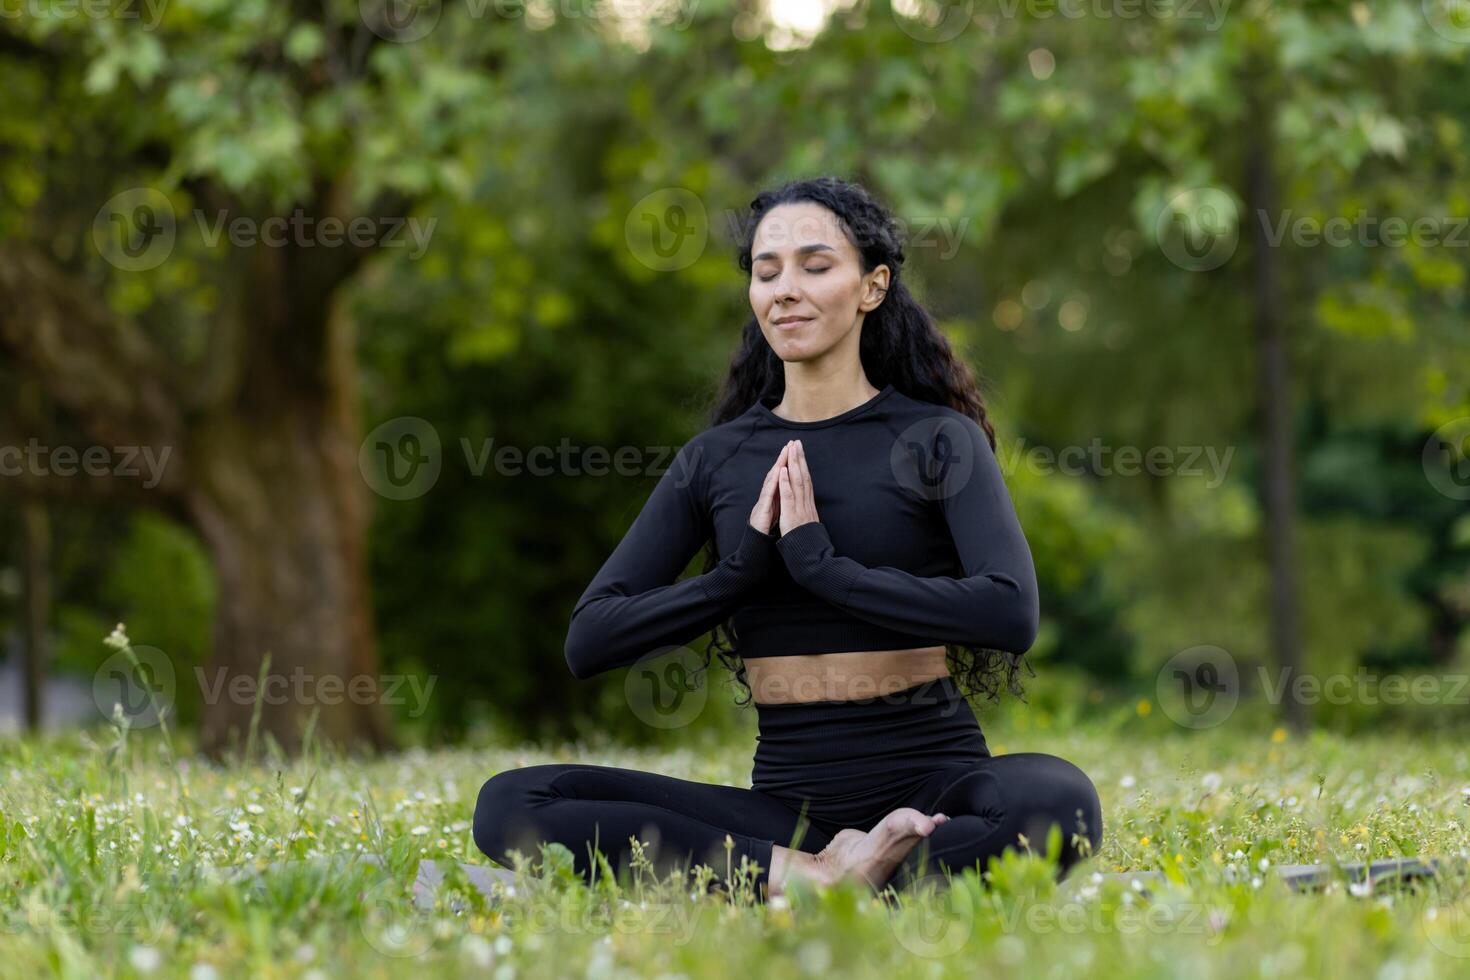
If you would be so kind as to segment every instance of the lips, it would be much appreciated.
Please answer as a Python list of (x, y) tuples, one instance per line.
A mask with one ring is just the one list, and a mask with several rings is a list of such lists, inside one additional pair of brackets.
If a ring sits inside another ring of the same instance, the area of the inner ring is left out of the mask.
[(807, 317), (791, 319), (782, 321), (778, 321), (773, 324), (778, 328), (789, 329), (799, 327), (809, 322), (813, 318)]

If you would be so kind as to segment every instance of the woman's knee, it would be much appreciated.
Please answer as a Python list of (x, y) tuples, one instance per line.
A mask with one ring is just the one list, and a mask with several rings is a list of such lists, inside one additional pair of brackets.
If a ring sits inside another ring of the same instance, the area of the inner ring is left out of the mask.
[(1078, 766), (1063, 758), (1041, 753), (1022, 753), (1010, 757), (1016, 765), (1024, 767), (1025, 772), (1014, 775), (1012, 785), (1024, 787), (1027, 816), (1024, 821), (1043, 843), (1052, 823), (1060, 825), (1064, 856), (1069, 864), (1078, 857), (1073, 835), (1082, 835), (1094, 853), (1102, 842), (1101, 802), (1095, 784)]
[(1059, 757), (1049, 756), (1049, 770), (1050, 792), (1057, 817), (1062, 821), (1064, 849), (1070, 851), (1073, 833), (1080, 834), (1088, 840), (1094, 853), (1102, 843), (1102, 818), (1100, 797), (1093, 781), (1075, 764)]
[(522, 839), (530, 829), (529, 808), (536, 800), (549, 792), (549, 782), (559, 767), (554, 765), (538, 765), (503, 771), (489, 778), (480, 788), (472, 822), (472, 836), (477, 847), (488, 856), (503, 861), (512, 847), (526, 844)]

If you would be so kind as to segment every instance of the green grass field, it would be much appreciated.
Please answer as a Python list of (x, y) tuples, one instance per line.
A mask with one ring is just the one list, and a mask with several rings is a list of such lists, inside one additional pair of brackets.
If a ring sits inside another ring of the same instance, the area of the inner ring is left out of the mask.
[[(406, 752), (393, 758), (358, 762), (315, 752), (299, 761), (213, 767), (151, 730), (0, 743), (0, 872), (4, 896), (0, 976), (251, 976), (742, 977), (813, 975), (1076, 975), (1293, 976), (1298, 975), (1463, 976), (1470, 972), (1470, 895), (1460, 880), (1435, 888), (1356, 894), (1340, 883), (1316, 894), (1292, 894), (1270, 878), (1271, 865), (1421, 855), (1465, 855), (1470, 814), (1470, 754), (1462, 741), (1393, 736), (1290, 738), (1282, 730), (1179, 732), (1099, 723), (1066, 731), (990, 732), (993, 751), (1049, 751), (1074, 760), (1095, 778), (1105, 805), (1105, 845), (1059, 890), (1044, 856), (1021, 856), (956, 880), (953, 888), (887, 903), (854, 887), (802, 893), (768, 906), (651, 878), (590, 889), (573, 880), (552, 853), (523, 876), (514, 893), (489, 904), (455, 872), (435, 913), (416, 911), (410, 887), (419, 860), (486, 862), (470, 841), (469, 824), (478, 787), (494, 771), (537, 762), (576, 760), (651, 769), (692, 779), (747, 785), (751, 745), (698, 742), (671, 752), (590, 746)], [(1147, 895), (1091, 874), (1126, 869), (1164, 869), (1172, 883)], [(231, 882), (211, 877), (210, 868), (297, 861)], [(333, 858), (377, 854), (388, 871)]]

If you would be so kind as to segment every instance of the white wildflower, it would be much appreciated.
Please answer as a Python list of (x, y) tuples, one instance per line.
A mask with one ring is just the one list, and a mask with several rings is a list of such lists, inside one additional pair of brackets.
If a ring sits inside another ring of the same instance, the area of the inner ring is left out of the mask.
[(103, 641), (105, 645), (113, 649), (122, 650), (130, 645), (130, 641), (125, 631), (125, 625), (119, 622), (114, 629)]
[(161, 965), (162, 957), (158, 950), (152, 947), (144, 945), (134, 946), (129, 952), (128, 957), (130, 963), (134, 969), (141, 973), (152, 973)]

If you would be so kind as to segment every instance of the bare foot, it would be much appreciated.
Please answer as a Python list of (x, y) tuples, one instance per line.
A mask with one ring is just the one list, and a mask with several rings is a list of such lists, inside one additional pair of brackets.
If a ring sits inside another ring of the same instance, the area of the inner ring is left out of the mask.
[(871, 884), (878, 877), (885, 881), (917, 841), (950, 819), (942, 813), (927, 817), (911, 808), (901, 808), (889, 814), (868, 833), (852, 828), (840, 830), (819, 853), (813, 854), (774, 845), (768, 888), (770, 897), (785, 894), (787, 880), (799, 878), (830, 886), (845, 877), (860, 877)]
[(837, 878), (860, 878), (876, 889), (882, 888), (911, 850), (924, 838), (949, 819), (944, 813), (928, 816), (912, 808), (903, 807), (889, 813), (867, 833), (852, 829), (841, 830), (816, 858), (831, 868)]

